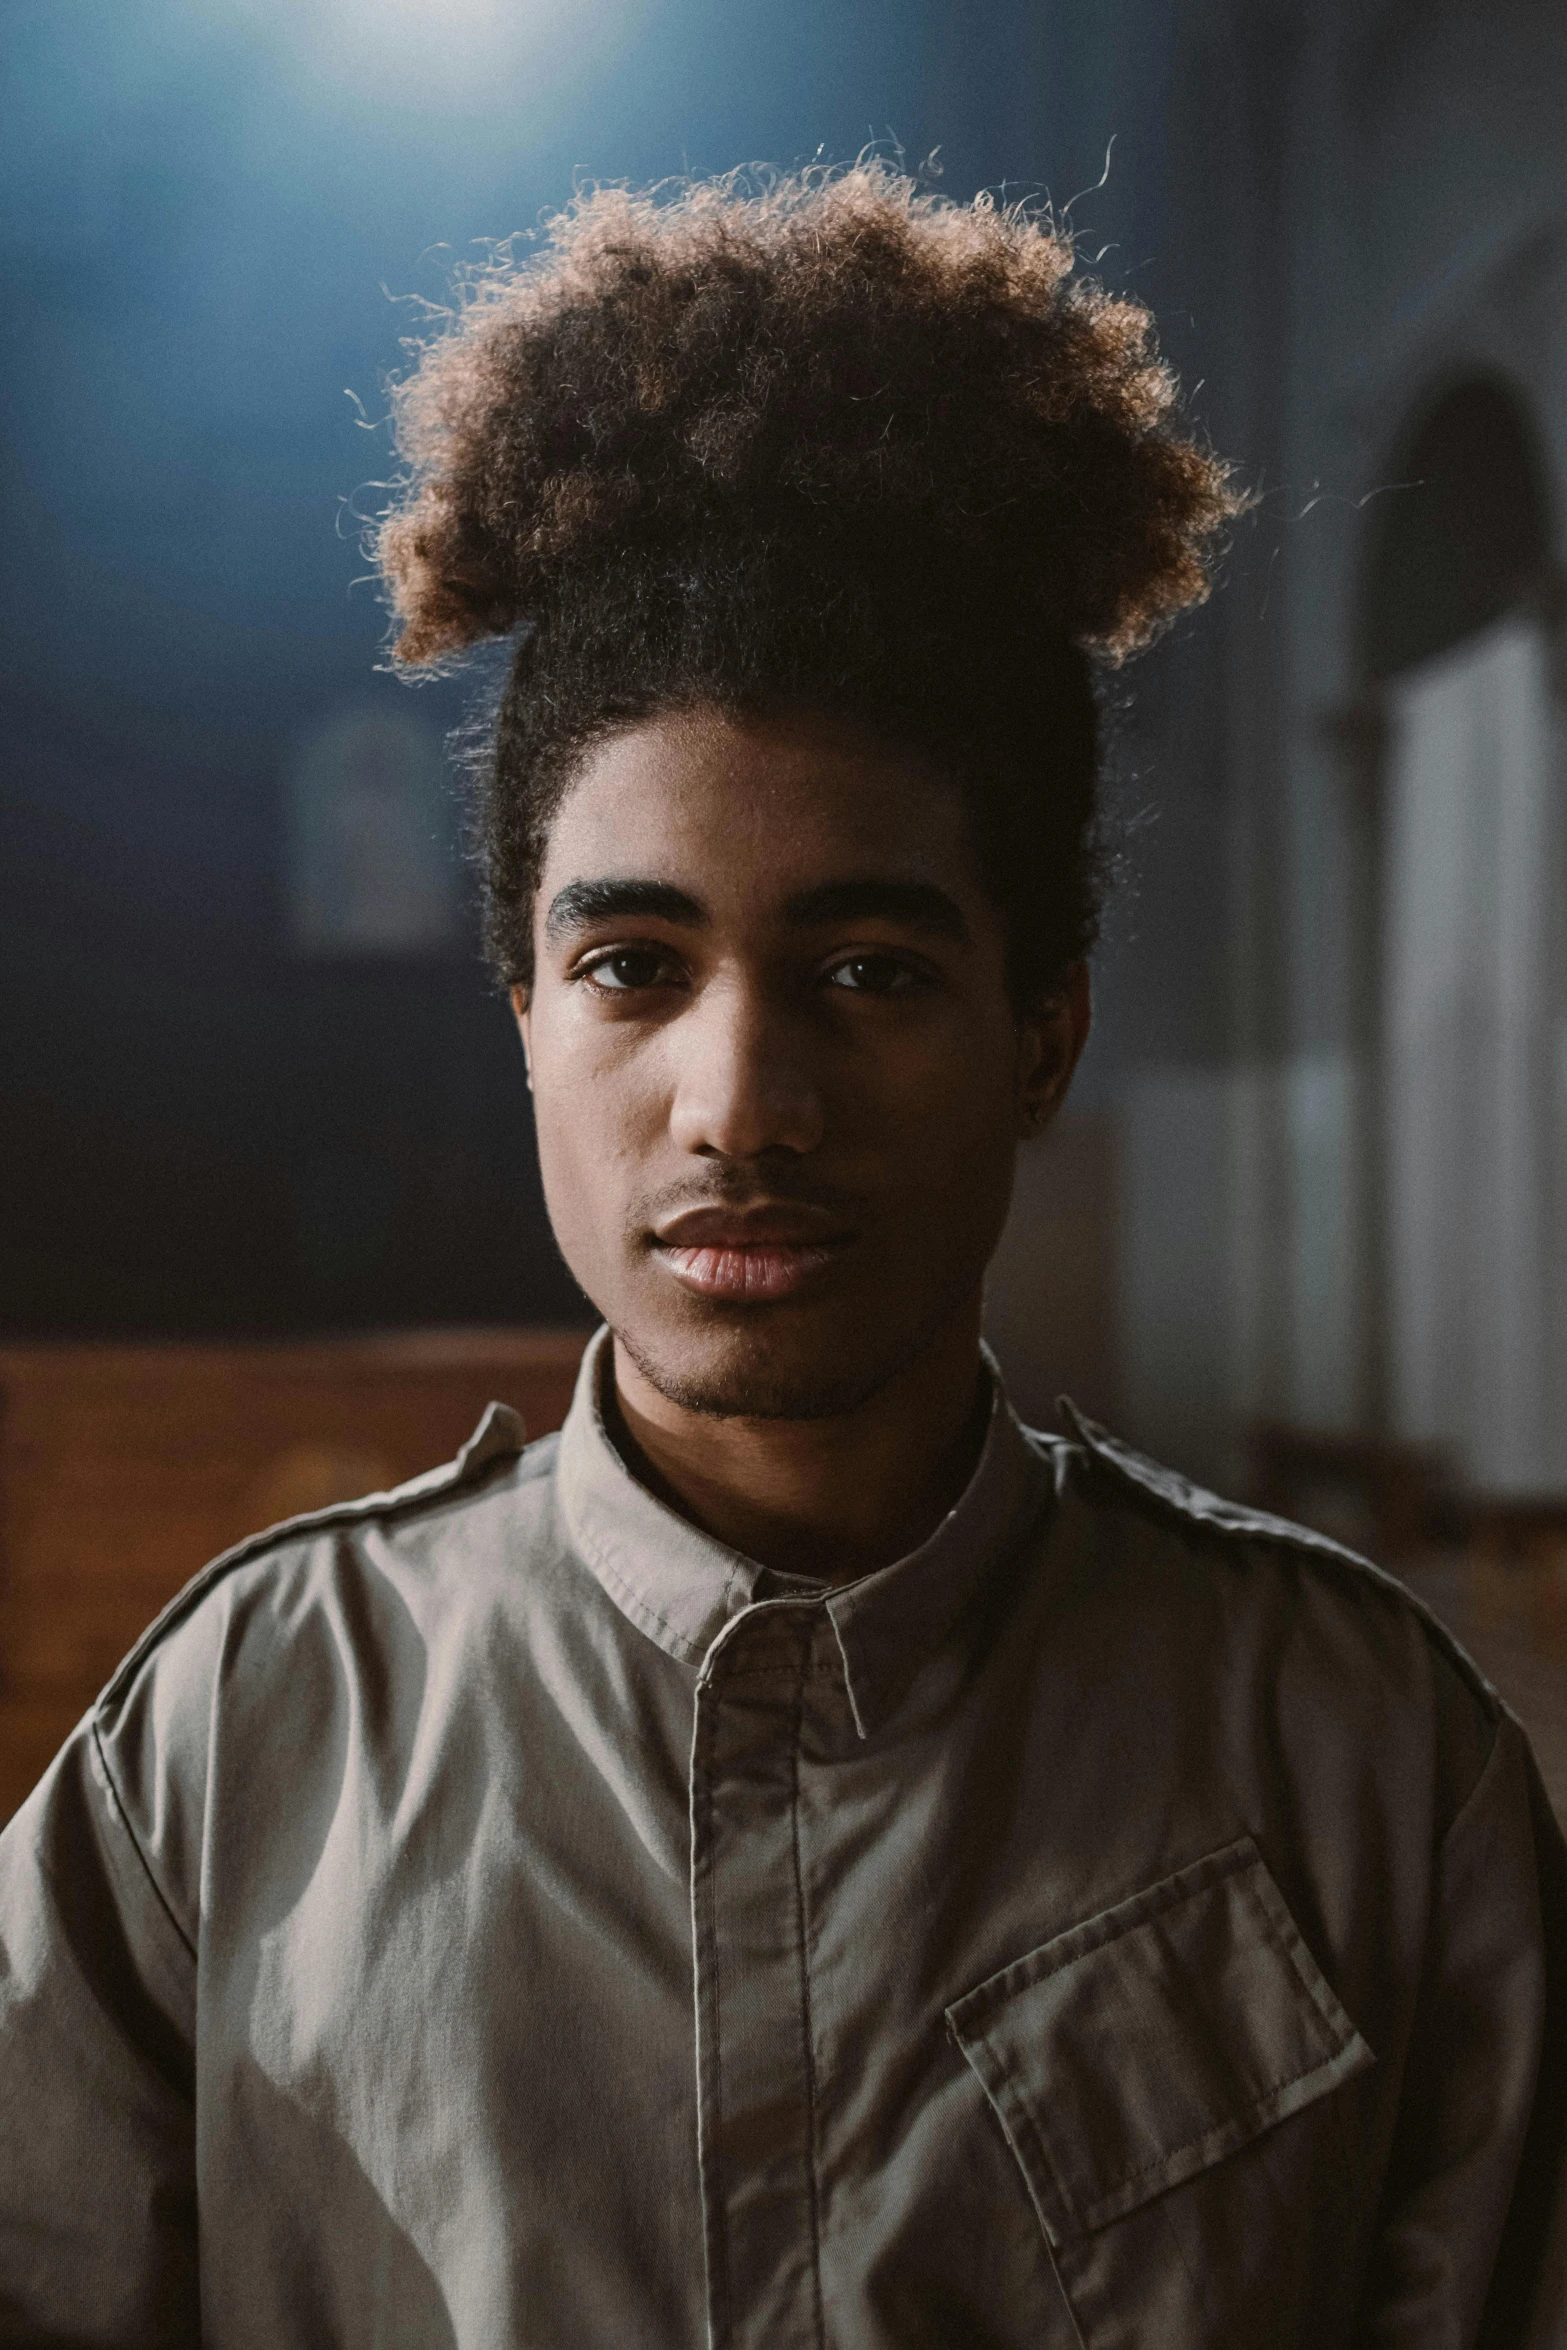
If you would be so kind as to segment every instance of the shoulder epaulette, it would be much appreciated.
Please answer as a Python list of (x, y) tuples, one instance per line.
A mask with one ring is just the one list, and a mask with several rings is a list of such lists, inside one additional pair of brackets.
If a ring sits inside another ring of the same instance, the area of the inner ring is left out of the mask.
[(497, 1461), (515, 1459), (525, 1448), (526, 1436), (522, 1418), (508, 1405), (491, 1402), (473, 1433), (452, 1459), (393, 1488), (290, 1517), (241, 1541), (209, 1562), (166, 1605), (128, 1652), (95, 1702), (94, 1712), (116, 1701), (144, 1658), (224, 1576), (272, 1547), (298, 1537), (373, 1518), (399, 1514), (477, 1483)]
[(1255, 1539), (1271, 1539), (1310, 1549), (1378, 1577), (1383, 1573), (1368, 1560), (1328, 1536), (1285, 1519), (1224, 1499), (1134, 1449), (1080, 1412), (1069, 1398), (1062, 1396), (1058, 1407), (1079, 1441), (1101, 1468), (1179, 1517)]
[(1336, 1570), (1374, 1586), (1414, 1613), (1425, 1631), (1467, 1683), (1493, 1710), (1502, 1704), (1499, 1694), (1453, 1633), (1420, 1597), (1386, 1570), (1328, 1536), (1285, 1519), (1226, 1500), (1139, 1453), (1088, 1418), (1064, 1395), (1057, 1402), (1064, 1419), (1098, 1468), (1188, 1527), (1195, 1525), (1244, 1540), (1277, 1544), (1319, 1558)]

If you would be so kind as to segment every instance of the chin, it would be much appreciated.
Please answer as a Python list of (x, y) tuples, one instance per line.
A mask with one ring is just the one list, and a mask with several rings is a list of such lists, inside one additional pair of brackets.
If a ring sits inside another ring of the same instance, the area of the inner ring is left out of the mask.
[(613, 1325), (616, 1340), (645, 1379), (666, 1399), (681, 1409), (713, 1417), (764, 1420), (815, 1420), (843, 1416), (856, 1410), (887, 1385), (919, 1350), (918, 1339), (867, 1360), (840, 1334), (768, 1328), (754, 1311), (745, 1317), (750, 1326), (654, 1333), (642, 1328)]

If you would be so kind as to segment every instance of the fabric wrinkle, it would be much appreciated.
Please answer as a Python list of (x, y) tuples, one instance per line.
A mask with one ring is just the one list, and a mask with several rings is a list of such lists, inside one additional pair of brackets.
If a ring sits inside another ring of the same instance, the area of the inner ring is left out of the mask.
[(1551, 2237), (1567, 2242), (1567, 2094), (1567, 1860), (1515, 1723), (1394, 1582), (1326, 1544), (1203, 1495), (1082, 1421), (1070, 1441), (1024, 1431), (997, 1385), (978, 1466), (954, 1508), (908, 1556), (838, 1587), (769, 1574), (678, 1516), (632, 1478), (603, 1429), (601, 1333), (560, 1436), (528, 1448), (499, 1414), (460, 1464), (225, 1553), (150, 1630), (0, 1841), (0, 2334), (160, 2350), (372, 2350), (395, 2340), (596, 2350), (903, 2350), (931, 2340), (1002, 2350), (1348, 2350), (1372, 2340), (1544, 2350), (1558, 2328)]

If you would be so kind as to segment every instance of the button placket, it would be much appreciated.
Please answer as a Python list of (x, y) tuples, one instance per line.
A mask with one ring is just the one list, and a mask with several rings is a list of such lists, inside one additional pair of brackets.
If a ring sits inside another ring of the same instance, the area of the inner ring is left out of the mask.
[(747, 1610), (727, 1626), (709, 1653), (697, 1685), (691, 1772), (692, 1918), (695, 1973), (699, 2140), (711, 2350), (816, 2350), (823, 2343), (814, 2158), (815, 2100), (805, 1908), (799, 1840), (800, 1732), (817, 1608), (771, 1601)]

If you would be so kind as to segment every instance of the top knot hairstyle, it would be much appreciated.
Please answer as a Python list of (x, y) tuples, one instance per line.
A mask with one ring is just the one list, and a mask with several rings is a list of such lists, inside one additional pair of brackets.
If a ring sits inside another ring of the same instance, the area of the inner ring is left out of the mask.
[(1100, 901), (1094, 663), (1117, 663), (1207, 592), (1217, 537), (1240, 508), (1225, 466), (1185, 431), (1147, 311), (1075, 275), (1071, 243), (1035, 213), (934, 197), (881, 162), (837, 172), (696, 184), (666, 198), (607, 187), (585, 195), (550, 223), (532, 257), (502, 256), (465, 277), (457, 311), (392, 395), (403, 480), (373, 540), (399, 629), (395, 658), (410, 670), (441, 668), (482, 639), (515, 635), (518, 649), (482, 756), (476, 822), (491, 959), (507, 984), (531, 982), (531, 905), (549, 822), (590, 743), (660, 712), (708, 703), (737, 716), (804, 707), (861, 723), (939, 766), (967, 795), (982, 866), (1007, 921), (1013, 985), (1021, 1001), (1046, 993), (1094, 941)]

